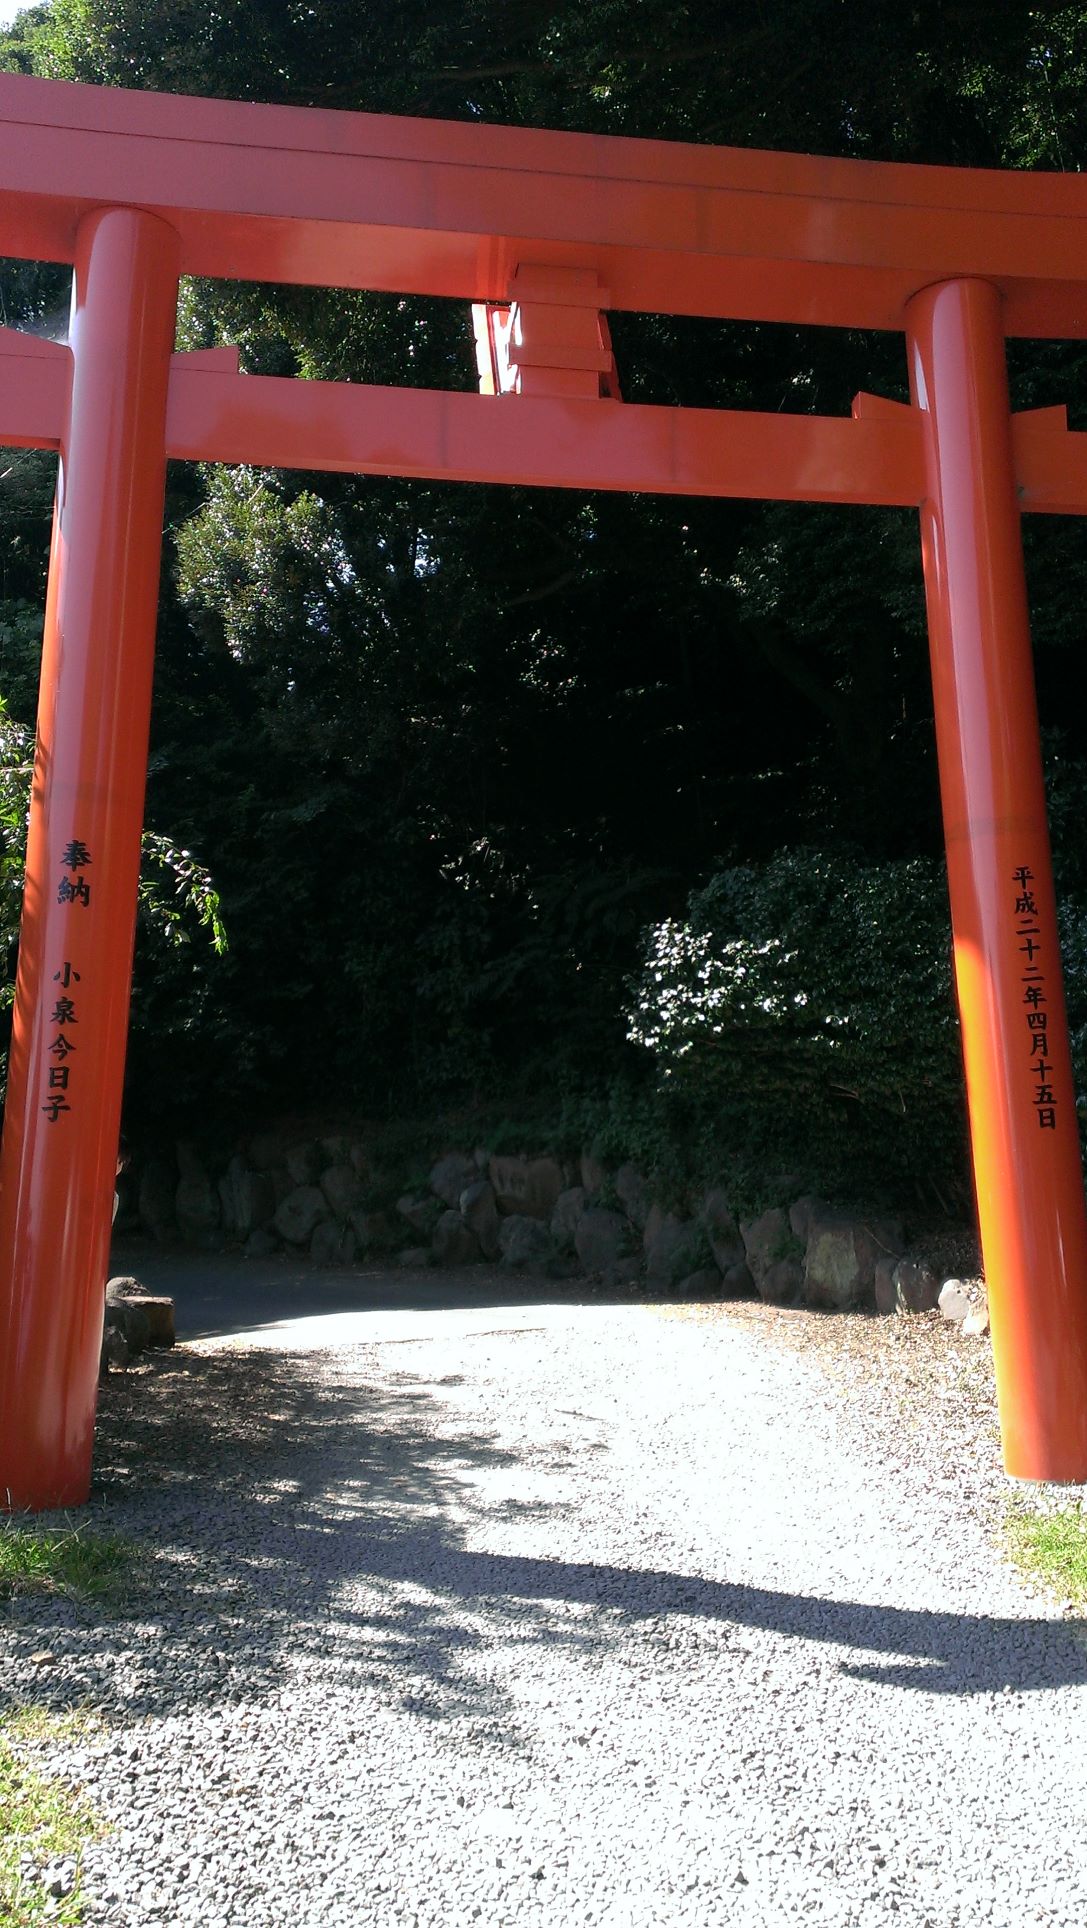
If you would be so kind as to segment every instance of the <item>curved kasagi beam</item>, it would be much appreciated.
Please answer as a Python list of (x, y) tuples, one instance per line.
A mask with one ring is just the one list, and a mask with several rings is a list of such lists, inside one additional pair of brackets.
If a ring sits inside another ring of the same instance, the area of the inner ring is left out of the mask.
[(983, 277), (1000, 288), (1007, 333), (1040, 336), (1087, 335), (1087, 178), (901, 165), (159, 95), (0, 75), (0, 252), (27, 258), (70, 260), (79, 219), (94, 207), (133, 204), (163, 215), (180, 233), (184, 273), (426, 294), (472, 301), (504, 301), (516, 266), (536, 263), (594, 270), (612, 308), (870, 328), (900, 329), (908, 299), (928, 284), (951, 277)]

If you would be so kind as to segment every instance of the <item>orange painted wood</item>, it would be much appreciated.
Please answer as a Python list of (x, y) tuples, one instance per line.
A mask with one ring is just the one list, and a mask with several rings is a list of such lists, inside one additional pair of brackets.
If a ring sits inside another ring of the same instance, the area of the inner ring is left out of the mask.
[(71, 355), (68, 348), (7, 328), (0, 328), (0, 442), (3, 446), (54, 448), (59, 447), (68, 405), (71, 377)]
[[(167, 97), (0, 75), (0, 253), (77, 263), (73, 351), (0, 333), (0, 440), (62, 449), (47, 612), (36, 774), (0, 1195), (0, 1492), (10, 1506), (77, 1504), (87, 1490), (135, 905), (165, 457), (493, 482), (921, 506), (940, 761), (972, 1130), (1008, 1470), (1029, 1477), (1087, 1479), (1087, 1235), (1055, 929), (1019, 532), (1019, 510), (1087, 510), (1087, 437), (1068, 434), (1061, 410), (1009, 418), (1003, 336), (1087, 334), (1087, 180), (912, 167)], [(524, 336), (519, 395), (474, 395), (240, 377), (232, 350), (171, 357), (178, 272), (519, 303)], [(861, 395), (847, 419), (633, 406), (598, 397), (609, 307), (909, 332), (913, 408)], [(1040, 974), (1052, 1027), (1040, 1073), (1026, 1052)], [(1016, 927), (1014, 880), (1033, 886), (1035, 936)], [(80, 994), (63, 1019), (54, 985)]]
[(918, 425), (908, 409), (891, 423), (735, 411), (683, 410), (606, 401), (464, 394), (187, 372), (177, 357), (171, 387), (167, 432), (168, 451), (173, 458), (556, 487), (915, 505), (920, 496), (922, 469)]
[(953, 274), (985, 276), (1002, 291), (1007, 334), (1077, 336), (1087, 332), (1087, 177), (914, 166), (189, 98), (0, 75), (0, 171), (5, 252), (32, 258), (71, 260), (78, 221), (94, 206), (138, 202), (168, 218), (181, 235), (183, 272), (443, 295), (466, 301), (505, 301), (518, 265), (579, 269), (599, 275), (614, 308), (878, 328), (902, 328), (905, 303), (925, 285)]
[(911, 305), (909, 344), (914, 395), (925, 429), (927, 485), (922, 511), (922, 536), (953, 935), (976, 1185), (1007, 1472), (1028, 1479), (1081, 1480), (1087, 1467), (1087, 1219), (1048, 837), (999, 296), (989, 284), (966, 279), (927, 290)]
[(0, 1184), (0, 1480), (9, 1507), (38, 1509), (80, 1504), (88, 1493), (121, 1103), (145, 781), (165, 471), (164, 426), (177, 290), (178, 237), (156, 217), (131, 210), (107, 210), (87, 217), (78, 237), (70, 419), (64, 430), (42, 664), (37, 744)]
[[(573, 405), (518, 397), (516, 415), (497, 416), (480, 406), (491, 398), (437, 391), (238, 376), (236, 349), (173, 356), (167, 428), (169, 458), (461, 480), (674, 493), (914, 506), (921, 500), (923, 468), (919, 423), (913, 410), (861, 395), (850, 418), (769, 415), (755, 411), (675, 410), (622, 403), (620, 413), (601, 414), (599, 402)], [(59, 448), (70, 376), (69, 350), (4, 328), (0, 333), (0, 445)], [(1012, 436), (1020, 508), (1025, 512), (1087, 514), (1087, 433), (1068, 431), (1063, 408), (1012, 416)]]

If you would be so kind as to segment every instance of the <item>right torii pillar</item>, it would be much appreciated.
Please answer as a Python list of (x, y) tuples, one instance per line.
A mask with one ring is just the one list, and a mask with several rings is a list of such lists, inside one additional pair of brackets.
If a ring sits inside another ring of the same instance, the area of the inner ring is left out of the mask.
[(956, 972), (979, 1216), (1007, 1471), (1018, 1478), (1075, 1481), (1087, 1478), (1087, 1216), (1056, 920), (1015, 474), (1000, 294), (989, 282), (963, 278), (927, 287), (908, 304), (908, 340), (913, 400), (923, 419), (926, 459), (922, 536)]

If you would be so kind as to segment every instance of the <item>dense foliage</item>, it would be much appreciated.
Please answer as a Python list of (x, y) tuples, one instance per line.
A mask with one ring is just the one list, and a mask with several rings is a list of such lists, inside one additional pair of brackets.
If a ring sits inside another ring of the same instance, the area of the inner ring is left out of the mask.
[[(153, 829), (212, 868), (231, 941), (226, 957), (145, 940), (137, 963), (129, 1115), (161, 1115), (165, 1090), (180, 1110), (312, 1104), (374, 1112), (548, 1091), (568, 1101), (617, 1077), (673, 1085), (705, 1067), (691, 1100), (750, 1145), (762, 1132), (850, 1146), (862, 1179), (871, 1154), (953, 1169), (961, 1142), (931, 715), (915, 517), (903, 514), (176, 468), (171, 476), (148, 813)], [(132, 87), (917, 161), (1071, 169), (1082, 165), (1087, 8), (925, 0), (893, 10), (850, 0), (508, 1), (336, 0), (52, 0), (0, 38), (0, 66)], [(249, 370), (469, 388), (474, 376), (467, 312), (453, 303), (219, 283), (184, 287), (181, 344), (237, 343)], [(858, 388), (906, 394), (899, 339), (617, 314), (612, 327), (626, 396), (663, 402), (842, 413)], [(1087, 530), (1035, 521), (1028, 531), (1042, 707), (1063, 784), (1061, 860), (1078, 1001), (1087, 900), (1077, 719)], [(30, 723), (51, 482), (49, 461), (21, 453), (0, 484), (0, 689), (16, 722)], [(1012, 369), (1019, 402), (1087, 404), (1087, 354), (1069, 345), (1019, 344)], [(63, 327), (64, 278), (57, 269), (10, 264), (0, 279), (5, 319), (44, 329)], [(805, 880), (841, 878), (836, 949)], [(721, 996), (712, 1050), (676, 1051), (704, 1027), (706, 982)], [(670, 984), (669, 1024), (644, 1008), (655, 961)], [(913, 1024), (922, 1006), (934, 1041), (931, 1086)], [(740, 963), (771, 1001), (754, 1028)], [(860, 1000), (850, 1004), (846, 929)]]
[(885, 1182), (956, 1170), (961, 1146), (960, 1069), (951, 993), (945, 886), (940, 866), (924, 858), (865, 865), (844, 852), (785, 852), (763, 866), (726, 869), (692, 897), (685, 918), (660, 924), (652, 935), (633, 1006), (630, 1035), (725, 1143), (738, 1145), (766, 1171), (807, 1165), (813, 1140), (824, 1148), (819, 1176), (841, 1185), (861, 1166)]

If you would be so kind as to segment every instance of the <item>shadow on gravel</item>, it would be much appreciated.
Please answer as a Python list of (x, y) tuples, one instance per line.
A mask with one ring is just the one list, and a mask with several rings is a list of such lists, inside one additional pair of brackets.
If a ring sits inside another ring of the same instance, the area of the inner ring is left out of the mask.
[[(94, 1492), (86, 1526), (130, 1535), (152, 1553), (147, 1580), (122, 1608), (24, 1594), (4, 1609), (13, 1660), (5, 1694), (54, 1708), (82, 1700), (127, 1719), (188, 1706), (274, 1699), (300, 1673), (327, 1677), (329, 1694), (359, 1689), (437, 1721), (469, 1721), (477, 1732), (499, 1723), (508, 1742), (518, 1744), (518, 1718), (487, 1663), (494, 1646), (522, 1645), (528, 1670), (534, 1646), (555, 1643), (605, 1655), (623, 1635), (651, 1646), (674, 1640), (678, 1621), (693, 1647), (711, 1625), (770, 1632), (843, 1649), (842, 1671), (883, 1686), (966, 1696), (1087, 1684), (1087, 1657), (1070, 1624), (949, 1614), (805, 1597), (676, 1574), (471, 1551), (464, 1543), (473, 1521), (509, 1516), (510, 1504), (479, 1496), (475, 1477), (525, 1463), (449, 1414), (438, 1382), (404, 1373), (379, 1386), (313, 1381), (312, 1358), (270, 1353), (206, 1357), (181, 1352), (165, 1356), (138, 1377), (104, 1387)], [(564, 1445), (557, 1439), (531, 1452), (535, 1471), (562, 1470)], [(517, 1510), (546, 1522), (557, 1508), (529, 1501)]]

